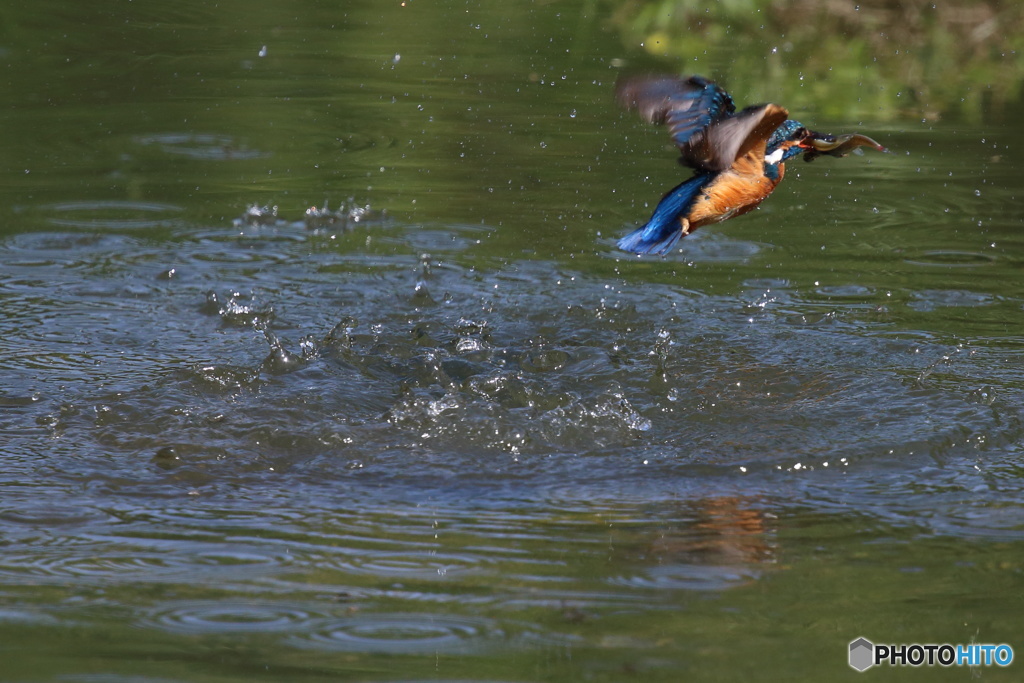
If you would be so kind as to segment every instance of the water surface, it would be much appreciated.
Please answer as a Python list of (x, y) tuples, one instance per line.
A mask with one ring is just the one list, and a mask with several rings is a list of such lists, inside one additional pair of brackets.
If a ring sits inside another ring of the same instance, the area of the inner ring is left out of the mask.
[[(758, 212), (691, 235), (669, 257), (640, 259), (615, 251), (615, 238), (646, 218), (659, 196), (683, 177), (663, 134), (615, 110), (610, 93), (621, 62), (643, 63), (600, 3), (568, 2), (512, 9), (491, 3), (429, 7), (414, 3), (275, 7), (236, 3), (104, 10), (64, 7), (55, 22), (16, 15), (2, 46), (13, 94), (0, 118), (9, 137), (0, 186), (0, 627), (4, 680), (116, 681), (327, 680), (769, 680), (857, 676), (845, 663), (848, 641), (1009, 643), (1019, 651), (1022, 550), (1022, 314), (1019, 134), (1010, 125), (1013, 103), (978, 120), (956, 116), (798, 114), (820, 130), (861, 130), (883, 141), (893, 153), (791, 164), (785, 183)], [(929, 671), (929, 676), (1012, 680), (1010, 669)], [(695, 66), (728, 75), (730, 56), (719, 52)]]

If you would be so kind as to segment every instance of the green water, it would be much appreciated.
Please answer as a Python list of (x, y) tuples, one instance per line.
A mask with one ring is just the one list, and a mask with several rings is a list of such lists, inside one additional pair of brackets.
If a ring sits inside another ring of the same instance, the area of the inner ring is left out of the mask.
[[(860, 635), (878, 643), (1009, 644), (1022, 657), (1024, 306), (1021, 194), (1019, 11), (973, 3), (917, 10), (869, 3), (813, 20), (801, 3), (655, 3), (403, 3), (48, 3), (0, 11), (0, 63), (4, 65), (0, 194), (0, 681), (563, 681), (1020, 679), (1019, 666), (850, 669), (846, 647)], [(818, 131), (868, 133), (892, 152), (788, 164), (786, 181), (758, 211), (687, 237), (669, 257), (638, 259), (615, 250), (615, 239), (646, 219), (662, 193), (686, 178), (664, 133), (615, 108), (612, 88), (622, 69), (704, 73), (728, 85), (740, 106), (771, 98)], [(309, 207), (369, 211), (365, 216), (308, 223)], [(259, 221), (242, 217), (251, 205), (267, 208)]]

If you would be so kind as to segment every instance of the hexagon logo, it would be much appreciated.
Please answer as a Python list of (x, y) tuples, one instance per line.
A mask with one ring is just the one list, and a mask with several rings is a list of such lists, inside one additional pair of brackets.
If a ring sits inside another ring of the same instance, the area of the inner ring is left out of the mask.
[(849, 644), (849, 665), (857, 671), (862, 672), (874, 665), (873, 656), (874, 645), (864, 637), (860, 637)]

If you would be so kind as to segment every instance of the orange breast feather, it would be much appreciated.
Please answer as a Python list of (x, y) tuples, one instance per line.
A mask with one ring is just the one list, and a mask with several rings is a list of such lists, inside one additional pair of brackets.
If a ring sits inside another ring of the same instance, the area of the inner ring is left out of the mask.
[(779, 174), (774, 180), (764, 174), (764, 162), (765, 146), (763, 142), (736, 161), (731, 168), (723, 172), (704, 189), (692, 206), (690, 212), (683, 220), (684, 234), (701, 226), (722, 221), (754, 209), (770, 194), (782, 179), (784, 174), (784, 164), (778, 164)]

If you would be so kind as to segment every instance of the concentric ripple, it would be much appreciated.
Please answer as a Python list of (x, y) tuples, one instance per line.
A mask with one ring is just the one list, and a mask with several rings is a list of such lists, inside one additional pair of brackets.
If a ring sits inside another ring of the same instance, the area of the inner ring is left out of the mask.
[(416, 654), (429, 653), (466, 654), (482, 647), (490, 640), (501, 638), (504, 634), (490, 620), (461, 617), (457, 615), (425, 613), (397, 613), (360, 614), (328, 622), (306, 638), (292, 638), (291, 644), (300, 647), (323, 648), (350, 651), (396, 654)]
[(239, 143), (232, 137), (227, 135), (184, 133), (162, 133), (135, 137), (136, 143), (143, 146), (152, 146), (167, 154), (187, 157), (192, 159), (210, 161), (248, 159), (253, 159), (268, 156), (265, 152), (249, 148)]
[(906, 259), (906, 263), (913, 265), (926, 266), (953, 267), (973, 267), (990, 265), (996, 262), (996, 257), (993, 255), (977, 252), (950, 250), (931, 250)]
[(671, 564), (651, 567), (636, 575), (616, 577), (609, 580), (609, 584), (622, 587), (664, 590), (701, 590), (720, 591), (746, 584), (757, 580), (761, 573), (749, 567), (724, 567), (720, 566)]
[(338, 564), (339, 568), (356, 573), (386, 578), (417, 579), (421, 580), (459, 576), (478, 570), (483, 558), (466, 555), (445, 554), (427, 551), (422, 553), (410, 552), (378, 552), (348, 559)]
[(311, 631), (326, 618), (325, 614), (282, 603), (235, 600), (181, 602), (152, 610), (139, 624), (186, 635), (241, 633), (293, 633)]
[(190, 565), (187, 560), (173, 555), (142, 554), (118, 555), (107, 551), (92, 553), (80, 548), (75, 552), (70, 552), (66, 549), (35, 553), (4, 554), (0, 559), (0, 579), (5, 583), (38, 583), (48, 581), (61, 582), (72, 578), (88, 580), (122, 580), (134, 578), (152, 580), (184, 577), (190, 572)]
[(169, 204), (123, 201), (88, 201), (62, 203), (51, 205), (48, 209), (53, 215), (47, 221), (54, 226), (94, 230), (133, 230), (169, 226), (178, 224), (181, 207)]

